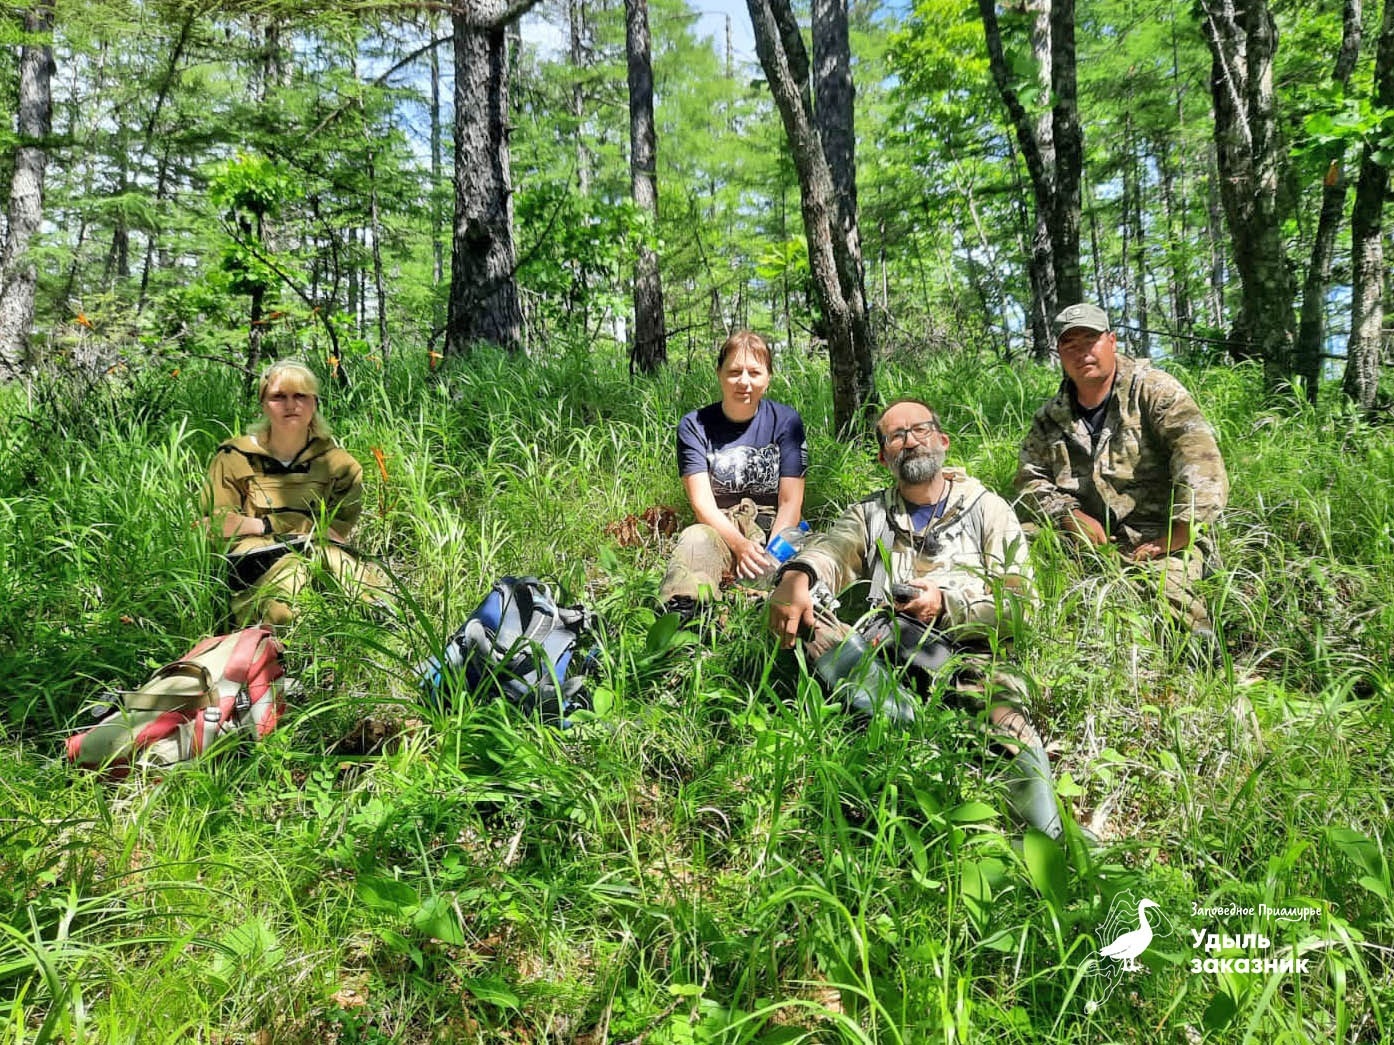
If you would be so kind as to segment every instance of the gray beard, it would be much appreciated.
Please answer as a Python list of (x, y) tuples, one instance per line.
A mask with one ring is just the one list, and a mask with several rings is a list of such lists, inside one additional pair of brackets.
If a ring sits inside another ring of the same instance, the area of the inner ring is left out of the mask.
[(922, 446), (904, 449), (892, 459), (893, 471), (897, 479), (911, 485), (917, 485), (931, 481), (936, 477), (942, 468), (945, 460), (945, 451)]

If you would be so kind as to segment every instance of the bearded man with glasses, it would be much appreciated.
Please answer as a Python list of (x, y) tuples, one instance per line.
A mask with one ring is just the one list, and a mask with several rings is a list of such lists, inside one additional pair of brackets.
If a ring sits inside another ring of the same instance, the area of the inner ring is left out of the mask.
[[(821, 683), (855, 712), (905, 725), (913, 722), (926, 694), (938, 695), (946, 704), (981, 717), (994, 750), (1010, 757), (1006, 775), (1010, 805), (1027, 824), (1057, 838), (1062, 833), (1045, 748), (1023, 709), (1026, 686), (993, 653), (1007, 648), (1033, 598), (1026, 538), (1010, 504), (961, 469), (943, 466), (950, 441), (932, 407), (918, 399), (899, 399), (887, 406), (877, 423), (879, 458), (896, 483), (845, 510), (828, 531), (811, 536), (797, 555), (780, 568), (770, 601), (769, 625), (786, 649), (800, 641)], [(832, 592), (842, 593), (840, 607), (861, 618), (852, 626), (833, 614)]]

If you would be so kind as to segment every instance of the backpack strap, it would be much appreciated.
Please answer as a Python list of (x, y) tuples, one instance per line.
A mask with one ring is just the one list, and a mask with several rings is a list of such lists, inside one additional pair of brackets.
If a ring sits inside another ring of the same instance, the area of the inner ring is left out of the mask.
[[(197, 707), (205, 706), (212, 698), (211, 694), (214, 688), (214, 682), (209, 672), (203, 665), (187, 660), (180, 660), (163, 666), (156, 671), (145, 687), (162, 680), (182, 677), (191, 679), (198, 683), (200, 693), (185, 695), (185, 702), (196, 697), (199, 701)], [(170, 702), (167, 700), (143, 704), (132, 699), (142, 696), (142, 690), (137, 690), (127, 695), (122, 705), (126, 711), (170, 711)], [(157, 694), (157, 696), (169, 696), (166, 694)]]
[(866, 519), (868, 534), (867, 555), (871, 558), (872, 571), (868, 601), (872, 605), (889, 604), (890, 583), (886, 567), (886, 563), (891, 553), (891, 528), (889, 508), (887, 504), (888, 494), (882, 493), (866, 499)]
[[(516, 609), (518, 624), (518, 636), (532, 642), (543, 643), (558, 625), (558, 610), (547, 586), (535, 577), (529, 576), (521, 578), (505, 578), (501, 585), (506, 587), (506, 598), (511, 598)], [(503, 627), (498, 631), (503, 637)]]
[(235, 645), (226, 662), (223, 673), (224, 678), (244, 686), (248, 682), (253, 661), (264, 638), (269, 634), (261, 628), (246, 628), (237, 635)]
[[(894, 544), (894, 533), (905, 532), (893, 522), (890, 503), (895, 491), (888, 490), (866, 500), (866, 519), (868, 534), (868, 555), (872, 557), (872, 574), (868, 599), (872, 606), (893, 605), (890, 595), (891, 582), (886, 569)], [(963, 520), (969, 520), (963, 524), (968, 526), (973, 518), (972, 512), (988, 491), (983, 490), (969, 503), (948, 506), (958, 510), (930, 522), (926, 539), (938, 540), (938, 535)]]

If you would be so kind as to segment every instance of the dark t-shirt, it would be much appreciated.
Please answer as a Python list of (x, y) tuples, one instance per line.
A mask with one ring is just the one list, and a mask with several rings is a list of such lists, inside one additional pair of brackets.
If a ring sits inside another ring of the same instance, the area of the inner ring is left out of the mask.
[(721, 403), (714, 403), (685, 415), (677, 426), (677, 455), (680, 476), (708, 473), (718, 507), (729, 508), (746, 496), (761, 506), (776, 508), (779, 480), (783, 477), (804, 477), (807, 469), (807, 451), (803, 423), (797, 411), (785, 405), (762, 398), (752, 420), (732, 423), (723, 413)]

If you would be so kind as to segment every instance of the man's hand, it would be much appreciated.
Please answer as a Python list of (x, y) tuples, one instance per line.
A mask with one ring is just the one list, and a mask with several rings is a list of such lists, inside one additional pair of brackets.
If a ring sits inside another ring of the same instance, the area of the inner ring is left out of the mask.
[(743, 537), (741, 542), (731, 548), (735, 561), (734, 572), (739, 579), (752, 579), (757, 577), (778, 565), (777, 561), (770, 556), (760, 544)]
[(926, 624), (933, 624), (943, 611), (943, 594), (941, 588), (930, 581), (920, 578), (912, 578), (905, 583), (918, 590), (919, 594), (913, 599), (895, 602), (896, 612), (907, 614)]
[(1158, 539), (1141, 543), (1132, 550), (1131, 559), (1135, 562), (1143, 562), (1164, 556), (1168, 552), (1163, 547), (1163, 542)]
[(1109, 538), (1099, 520), (1081, 510), (1076, 510), (1063, 518), (1062, 527), (1065, 531), (1077, 534), (1083, 537), (1095, 546), (1101, 546), (1109, 543)]
[(1173, 522), (1168, 540), (1166, 536), (1140, 543), (1132, 550), (1131, 559), (1135, 562), (1143, 562), (1164, 556), (1172, 551), (1187, 547), (1190, 543), (1190, 533), (1189, 524), (1185, 522)]
[(770, 630), (779, 637), (781, 648), (792, 648), (801, 630), (812, 630), (815, 621), (813, 600), (809, 588), (809, 577), (802, 572), (794, 570), (786, 573), (769, 597), (768, 623)]

